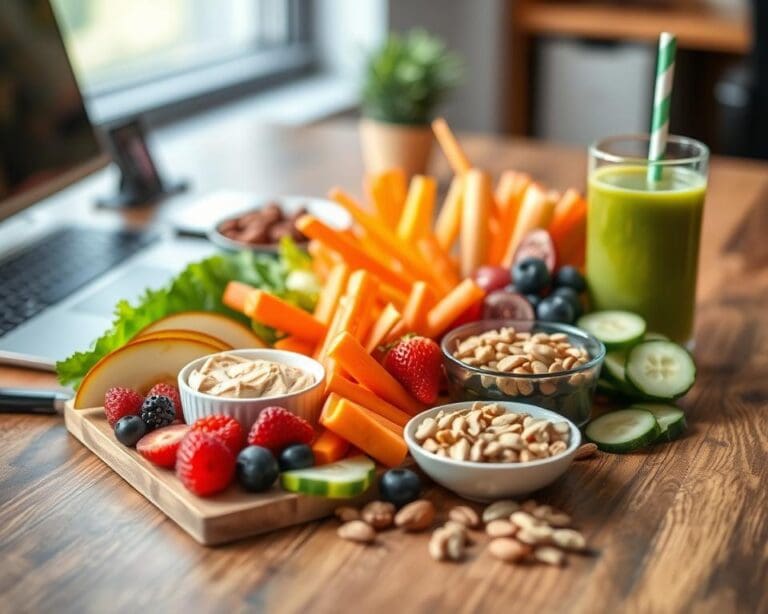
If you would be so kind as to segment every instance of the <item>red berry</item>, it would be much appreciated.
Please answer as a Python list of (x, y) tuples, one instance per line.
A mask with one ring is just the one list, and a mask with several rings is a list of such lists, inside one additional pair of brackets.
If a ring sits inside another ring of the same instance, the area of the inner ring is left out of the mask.
[(211, 415), (196, 420), (191, 427), (193, 431), (200, 431), (210, 433), (222, 441), (230, 450), (235, 457), (243, 447), (244, 439), (242, 428), (239, 422), (230, 416), (218, 415)]
[(182, 440), (191, 427), (184, 425), (172, 425), (157, 429), (143, 436), (136, 444), (136, 450), (145, 458), (151, 462), (162, 467), (173, 468), (176, 462), (177, 454), (178, 449)]
[(173, 385), (161, 382), (154, 385), (149, 391), (145, 397), (149, 397), (154, 395), (159, 396), (164, 396), (168, 398), (173, 402), (176, 416), (177, 419), (183, 417), (182, 410), (182, 406), (179, 391), (177, 387)]
[(129, 415), (139, 415), (144, 398), (132, 389), (120, 387), (113, 387), (108, 390), (105, 395), (104, 404), (105, 411), (109, 425), (113, 427), (118, 420), (123, 417)]
[(437, 400), (443, 371), (443, 360), (440, 348), (433, 340), (425, 337), (414, 336), (401, 339), (389, 350), (384, 360), (384, 365), (388, 372), (394, 377), (420, 402), (426, 404), (432, 404)]
[(248, 436), (248, 444), (257, 445), (270, 449), (274, 454), (278, 454), (282, 449), (291, 444), (309, 444), (314, 437), (315, 433), (311, 425), (305, 420), (281, 407), (268, 407), (261, 411)]
[(234, 477), (236, 459), (225, 444), (213, 434), (200, 431), (190, 431), (182, 440), (177, 453), (176, 474), (187, 489), (199, 496), (208, 496), (224, 490), (232, 481)]

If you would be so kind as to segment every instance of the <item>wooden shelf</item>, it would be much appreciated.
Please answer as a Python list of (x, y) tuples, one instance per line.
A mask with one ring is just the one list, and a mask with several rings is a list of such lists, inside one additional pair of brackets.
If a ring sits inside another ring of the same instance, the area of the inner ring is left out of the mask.
[(748, 15), (742, 11), (725, 12), (717, 11), (704, 5), (688, 5), (684, 7), (656, 8), (646, 8), (600, 4), (553, 2), (525, 2), (517, 13), (517, 30), (525, 34), (571, 36), (608, 40), (624, 40), (648, 42), (655, 42), (660, 31), (671, 31), (677, 35), (679, 48), (739, 54), (744, 54), (749, 51), (751, 43)]

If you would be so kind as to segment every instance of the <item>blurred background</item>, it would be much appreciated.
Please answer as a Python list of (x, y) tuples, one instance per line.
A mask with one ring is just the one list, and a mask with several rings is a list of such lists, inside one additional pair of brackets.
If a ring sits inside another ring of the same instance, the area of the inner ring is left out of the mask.
[(272, 123), (301, 124), (341, 115), (356, 116), (366, 55), (383, 43), (389, 33), (422, 28), (442, 39), (463, 61), (462, 81), (440, 109), (455, 129), (531, 136), (583, 146), (603, 134), (647, 131), (651, 109), (656, 43), (660, 30), (675, 31), (679, 39), (671, 124), (673, 132), (702, 139), (717, 153), (768, 158), (765, 119), (759, 110), (768, 108), (766, 44), (768, 13), (764, 0), (759, 0), (658, 0), (314, 0), (52, 0), (93, 121), (103, 127), (140, 115), (152, 126), (207, 112)]

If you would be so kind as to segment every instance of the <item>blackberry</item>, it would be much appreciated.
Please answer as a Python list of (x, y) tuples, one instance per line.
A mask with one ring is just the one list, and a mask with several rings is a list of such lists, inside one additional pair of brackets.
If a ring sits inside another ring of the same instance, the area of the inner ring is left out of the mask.
[(142, 406), (140, 415), (142, 420), (149, 429), (154, 429), (169, 425), (175, 420), (176, 412), (173, 402), (170, 398), (160, 395), (153, 395), (146, 398)]

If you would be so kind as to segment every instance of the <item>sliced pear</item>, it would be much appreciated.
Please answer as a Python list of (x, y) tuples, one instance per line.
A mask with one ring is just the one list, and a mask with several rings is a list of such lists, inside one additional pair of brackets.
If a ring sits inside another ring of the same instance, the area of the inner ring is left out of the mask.
[(147, 339), (135, 341), (116, 350), (102, 358), (86, 375), (81, 383), (74, 400), (74, 408), (81, 409), (103, 406), (105, 392), (111, 387), (118, 386), (131, 388), (143, 394), (152, 386), (159, 382), (175, 382), (179, 371), (187, 364), (196, 359), (219, 351), (218, 347), (202, 341), (189, 339)]
[(235, 349), (263, 348), (268, 345), (256, 335), (247, 327), (232, 319), (219, 313), (198, 311), (186, 311), (164, 317), (147, 326), (138, 333), (137, 338), (152, 332), (171, 329), (178, 330), (189, 330), (203, 333), (215, 337), (228, 344)]
[(170, 329), (165, 330), (159, 330), (141, 334), (133, 339), (130, 343), (134, 343), (138, 341), (150, 339), (185, 339), (201, 341), (217, 347), (219, 351), (230, 350), (234, 348), (229, 344), (214, 336), (202, 332), (190, 330)]

